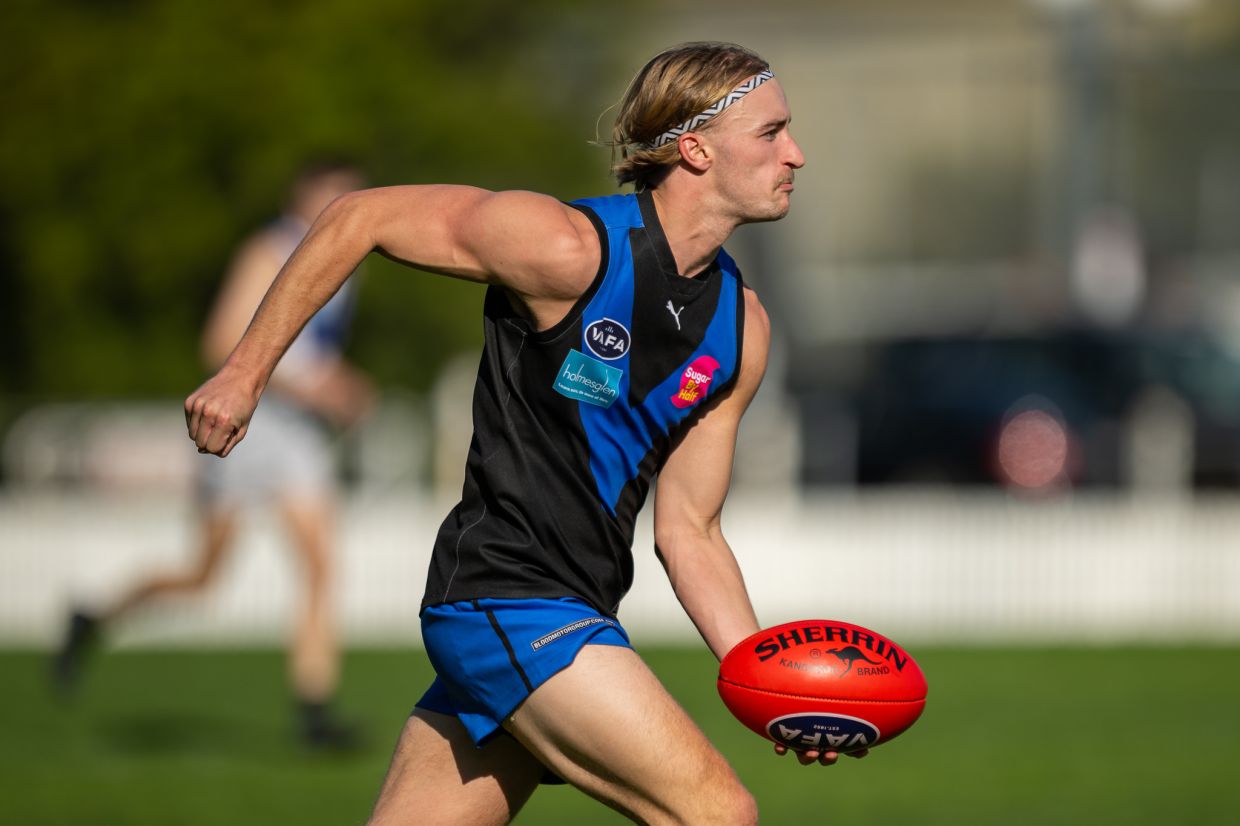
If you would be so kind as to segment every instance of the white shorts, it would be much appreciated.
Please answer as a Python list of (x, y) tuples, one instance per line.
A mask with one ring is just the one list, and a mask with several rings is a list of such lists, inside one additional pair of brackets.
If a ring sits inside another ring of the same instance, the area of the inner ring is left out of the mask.
[(336, 490), (335, 464), (329, 428), (320, 418), (275, 394), (268, 394), (260, 403), (251, 421), (245, 437), (225, 459), (205, 454), (198, 457), (196, 490), (199, 502), (205, 505), (243, 505), (285, 496), (333, 496)]

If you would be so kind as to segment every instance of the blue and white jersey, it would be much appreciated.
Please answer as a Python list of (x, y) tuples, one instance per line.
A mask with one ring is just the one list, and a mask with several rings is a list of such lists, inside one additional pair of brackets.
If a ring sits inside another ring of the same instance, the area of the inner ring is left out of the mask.
[(473, 402), (474, 428), (462, 499), (441, 526), (433, 554), (423, 606), (479, 598), (579, 597), (603, 613), (614, 614), (632, 582), (632, 545), (635, 520), (654, 478), (683, 433), (734, 384), (741, 363), (745, 287), (734, 262), (722, 249), (711, 266), (692, 279), (679, 275), (649, 192), (581, 200), (571, 204), (592, 219), (603, 251), (597, 276), (566, 316), (551, 329), (537, 331), (517, 311), (503, 288), (489, 287), (484, 306), (485, 343)]

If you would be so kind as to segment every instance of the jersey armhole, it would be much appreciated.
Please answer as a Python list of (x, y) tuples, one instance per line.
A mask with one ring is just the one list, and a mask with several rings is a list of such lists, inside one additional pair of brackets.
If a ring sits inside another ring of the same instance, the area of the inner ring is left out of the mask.
[[(744, 336), (746, 316), (746, 291), (747, 287), (741, 271), (734, 259), (727, 255), (727, 267), (721, 267), (725, 276), (730, 275), (736, 280), (736, 365), (728, 381), (721, 386), (721, 395), (733, 388), (739, 380), (744, 354)], [(725, 252), (721, 249), (720, 254), (726, 256)]]
[(600, 263), (594, 279), (561, 320), (552, 326), (531, 336), (534, 341), (546, 343), (558, 337), (577, 321), (600, 287), (609, 269), (610, 261), (610, 249), (609, 238), (605, 226), (593, 209), (580, 204), (566, 203), (565, 205), (577, 210), (589, 219), (598, 236), (600, 245)]
[(745, 295), (746, 287), (738, 268), (734, 268), (734, 273), (736, 280), (737, 300), (736, 315), (737, 319), (736, 336), (736, 363), (732, 374), (723, 388), (723, 392), (729, 391), (738, 383), (742, 367), (744, 355), (744, 337), (746, 314), (746, 300)]
[(735, 365), (731, 375), (720, 386), (718, 392), (711, 395), (706, 404), (700, 405), (693, 411), (690, 426), (698, 419), (726, 397), (739, 381), (744, 357), (745, 305), (745, 286), (738, 269), (732, 270), (736, 281), (736, 346)]

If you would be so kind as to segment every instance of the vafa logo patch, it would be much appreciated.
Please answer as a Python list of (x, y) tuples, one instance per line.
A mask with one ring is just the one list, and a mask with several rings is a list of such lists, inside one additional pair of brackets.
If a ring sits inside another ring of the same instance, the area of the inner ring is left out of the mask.
[(767, 732), (775, 741), (794, 749), (828, 749), (848, 751), (864, 749), (878, 741), (881, 736), (879, 728), (869, 721), (848, 715), (807, 711), (775, 718), (767, 724)]
[(631, 335), (625, 326), (616, 320), (608, 318), (603, 318), (588, 325), (585, 331), (584, 337), (587, 348), (595, 355), (605, 360), (612, 360), (620, 358), (628, 352), (631, 344)]

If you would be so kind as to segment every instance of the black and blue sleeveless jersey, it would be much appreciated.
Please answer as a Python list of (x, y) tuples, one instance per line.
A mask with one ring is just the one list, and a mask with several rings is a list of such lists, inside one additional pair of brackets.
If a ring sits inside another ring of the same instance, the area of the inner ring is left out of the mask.
[(744, 306), (743, 283), (733, 260), (722, 249), (710, 267), (692, 279), (679, 275), (649, 192), (581, 200), (571, 204), (591, 219), (603, 249), (598, 274), (567, 315), (553, 327), (539, 332), (516, 310), (504, 288), (489, 287), (484, 302), (484, 346), (473, 402), (474, 433), (468, 456), (463, 498), (442, 524), (433, 551), (423, 606), (479, 598), (579, 597), (604, 614), (614, 614), (633, 580), (632, 547), (635, 520), (653, 479), (679, 438), (736, 379), (741, 359)]

